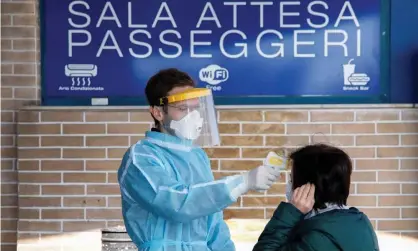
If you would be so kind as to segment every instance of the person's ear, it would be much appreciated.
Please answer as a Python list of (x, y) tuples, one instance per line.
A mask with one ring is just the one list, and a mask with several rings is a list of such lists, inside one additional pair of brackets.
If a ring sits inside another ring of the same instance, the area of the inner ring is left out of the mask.
[(151, 112), (152, 117), (160, 122), (163, 120), (164, 116), (163, 112), (161, 108), (156, 106), (152, 106), (149, 108), (150, 114)]

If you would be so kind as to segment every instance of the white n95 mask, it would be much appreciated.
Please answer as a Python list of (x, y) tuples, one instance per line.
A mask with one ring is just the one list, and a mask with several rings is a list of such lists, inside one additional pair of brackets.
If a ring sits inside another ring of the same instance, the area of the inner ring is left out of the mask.
[(200, 136), (202, 129), (203, 123), (203, 119), (200, 114), (197, 110), (193, 110), (195, 111), (189, 113), (180, 120), (176, 121), (177, 120), (171, 120), (170, 124), (170, 128), (175, 131), (174, 132), (177, 137), (190, 140), (194, 140), (198, 138)]

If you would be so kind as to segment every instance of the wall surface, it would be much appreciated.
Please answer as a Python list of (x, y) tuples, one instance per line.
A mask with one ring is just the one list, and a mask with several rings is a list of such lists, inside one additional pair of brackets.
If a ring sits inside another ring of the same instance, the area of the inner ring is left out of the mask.
[[(67, 243), (71, 249), (76, 243), (73, 238), (91, 240), (89, 234), (79, 234), (99, 228), (121, 224), (119, 189), (116, 182), (116, 172), (122, 155), (127, 147), (142, 137), (144, 130), (149, 129), (151, 120), (146, 112), (135, 109), (117, 109), (95, 110), (78, 108), (64, 109), (29, 107), (17, 112), (25, 106), (36, 104), (39, 99), (39, 32), (37, 26), (37, 5), (35, 0), (2, 2), (1, 72), (2, 89), (1, 194), (1, 249), (5, 251), (16, 250), (17, 238), (19, 242), (19, 250), (37, 250), (48, 251), (64, 250), (57, 246)], [(387, 108), (362, 109), (356, 108), (321, 109), (317, 108), (304, 109), (290, 108), (263, 110), (219, 110), (220, 129), (222, 134), (222, 147), (206, 150), (211, 157), (214, 173), (219, 177), (257, 166), (270, 150), (284, 147), (288, 149), (312, 142), (328, 142), (342, 147), (350, 153), (355, 164), (350, 205), (358, 206), (368, 214), (377, 230), (418, 238), (418, 110), (409, 106), (396, 106)], [(226, 209), (225, 218), (268, 218), (279, 202), (284, 199), (284, 179), (266, 194), (252, 193), (241, 198), (238, 203)], [(69, 242), (63, 241), (64, 236), (72, 236)], [(50, 245), (35, 249), (34, 245)]]
[[(212, 168), (218, 178), (258, 166), (270, 150), (291, 149), (311, 142), (326, 142), (340, 146), (346, 150), (354, 160), (355, 168), (349, 204), (360, 208), (370, 217), (376, 229), (406, 236), (418, 236), (418, 110), (397, 108), (379, 109), (287, 109), (277, 110), (219, 111), (218, 115), (223, 146), (206, 149), (212, 161)], [(151, 120), (148, 112), (116, 110), (99, 111), (55, 110), (34, 110), (20, 111), (18, 115), (19, 223), (19, 238), (42, 238), (52, 233), (64, 234), (70, 232), (88, 231), (121, 224), (120, 198), (116, 172), (122, 156), (128, 147), (140, 139), (145, 131), (151, 127)], [(225, 211), (225, 218), (269, 218), (276, 207), (284, 199), (285, 183), (284, 178), (265, 194), (252, 193), (244, 196)]]
[(18, 212), (16, 157), (17, 157), (16, 144), (17, 146), (16, 132), (17, 110), (26, 105), (34, 105), (39, 99), (39, 66), (39, 31), (37, 23), (37, 9), (35, 0), (21, 1), (2, 1), (1, 2), (1, 195), (1, 251), (8, 251), (16, 250), (16, 236)]

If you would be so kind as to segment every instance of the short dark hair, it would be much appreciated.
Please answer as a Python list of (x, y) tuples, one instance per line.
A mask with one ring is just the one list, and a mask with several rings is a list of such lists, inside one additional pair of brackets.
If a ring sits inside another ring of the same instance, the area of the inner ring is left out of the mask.
[[(145, 90), (145, 94), (148, 102), (150, 106), (160, 106), (160, 99), (166, 97), (170, 91), (176, 87), (181, 87), (188, 86), (195, 87), (195, 83), (191, 77), (185, 72), (179, 70), (175, 68), (170, 68), (161, 70), (151, 77), (148, 81)], [(159, 128), (159, 122), (153, 117), (155, 125)]]
[(350, 158), (346, 152), (336, 147), (324, 144), (315, 144), (302, 147), (291, 153), (289, 157), (292, 162), (292, 182), (293, 190), (307, 183), (315, 184), (315, 203), (313, 208), (316, 210), (321, 209), (326, 207), (325, 203), (334, 203), (340, 206), (347, 204), (347, 199), (349, 195), (352, 170), (352, 163)]
[(161, 70), (150, 78), (147, 83), (145, 90), (145, 94), (148, 102), (150, 106), (160, 106), (159, 99), (167, 96), (170, 91), (176, 87), (181, 87), (188, 86), (195, 87), (195, 83), (191, 77), (185, 72), (179, 70), (175, 68), (165, 69)]

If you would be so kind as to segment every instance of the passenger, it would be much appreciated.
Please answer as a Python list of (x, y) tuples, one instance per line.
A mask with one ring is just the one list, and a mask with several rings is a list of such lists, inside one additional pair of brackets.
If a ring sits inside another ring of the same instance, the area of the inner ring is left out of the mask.
[(373, 228), (367, 216), (356, 208), (346, 206), (350, 188), (350, 178), (352, 171), (352, 164), (348, 155), (338, 148), (322, 144), (304, 146), (292, 153), (289, 158), (288, 166), (291, 170), (290, 181), (287, 185), (286, 194), (289, 203), (281, 202), (263, 231), (252, 251), (332, 251), (336, 250), (351, 251), (374, 251), (379, 250), (378, 240)]

